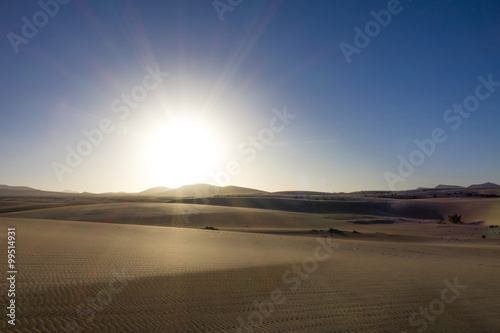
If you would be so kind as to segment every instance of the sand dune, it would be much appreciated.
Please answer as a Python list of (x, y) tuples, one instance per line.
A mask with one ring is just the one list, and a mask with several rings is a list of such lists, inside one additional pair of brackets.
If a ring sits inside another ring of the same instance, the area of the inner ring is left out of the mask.
[(329, 226), (322, 216), (289, 212), (273, 211), (249, 208), (167, 203), (116, 203), (114, 204), (80, 205), (26, 211), (2, 214), (6, 217), (51, 219), (64, 220), (102, 222), (147, 225), (152, 225), (199, 228), (208, 225), (214, 225), (218, 227), (235, 228), (241, 227), (268, 228), (277, 228), (281, 227), (288, 228)]
[[(497, 222), (495, 213), (498, 214), (498, 200), (487, 199), (477, 200), (442, 201), (438, 198), (436, 202), (424, 200), (380, 200), (378, 207), (374, 201), (357, 201), (339, 204), (337, 213), (325, 214), (313, 214), (241, 207), (235, 207), (173, 203), (142, 203), (138, 202), (80, 205), (28, 210), (2, 214), (3, 217), (29, 218), (145, 225), (197, 228), (212, 226), (222, 230), (284, 233), (334, 229), (345, 231), (347, 236), (363, 239), (370, 235), (372, 240), (389, 238), (393, 240), (458, 240), (481, 239), (482, 235), (489, 235), (483, 242), (494, 241), (500, 239), (500, 234), (493, 229), (488, 229), (486, 224), (481, 223), (479, 217), (489, 214), (487, 222)], [(437, 219), (412, 218), (406, 216), (446, 216), (445, 212), (455, 212), (454, 207), (460, 207), (465, 217), (464, 222), (473, 222), (462, 225), (437, 225)], [(363, 234), (353, 234), (354, 230)], [(466, 203), (472, 203), (469, 207)]]
[(334, 213), (379, 215), (421, 219), (438, 219), (443, 216), (445, 217), (450, 214), (459, 213), (463, 215), (464, 221), (470, 222), (481, 221), (491, 224), (500, 224), (500, 198), (452, 198), (414, 199), (385, 199), (352, 197), (329, 200), (300, 200), (288, 198), (270, 197), (243, 197), (241, 198), (207, 198), (196, 201), (189, 199), (178, 199), (173, 202), (186, 203), (203, 202), (204, 204), (235, 207), (247, 207), (276, 210), (322, 214)]
[[(12, 218), (1, 217), (0, 227), (15, 226), (19, 237), (18, 245), (19, 275), (18, 291), (19, 319), (12, 332), (66, 332), (71, 325), (87, 332), (239, 332), (250, 332), (248, 327), (256, 332), (415, 332), (425, 324), (428, 332), (497, 332), (500, 325), (498, 316), (500, 285), (497, 278), (500, 267), (498, 245), (467, 244), (463, 245), (374, 242), (332, 238), (331, 254), (322, 250), (323, 261), (316, 261), (316, 268), (311, 260), (324, 237), (301, 237), (145, 226)], [(411, 326), (409, 318), (441, 295), (447, 280), (453, 282), (456, 277), (459, 284), (468, 286), (431, 321), (419, 315), (413, 319), (420, 324)], [(257, 305), (270, 300), (276, 289), (281, 292), (280, 304), (276, 303), (260, 312)], [(304, 263), (312, 270), (308, 273), (302, 267), (295, 273), (292, 266)], [(7, 283), (3, 279), (0, 286), (4, 291)]]
[[(108, 200), (98, 205), (92, 200), (0, 201), (0, 231), (16, 226), (17, 238), (16, 259), (18, 267), (16, 327), (1, 322), (0, 330), (11, 332), (381, 332), (498, 332), (500, 321), (498, 317), (500, 287), (497, 276), (500, 271), (500, 228), (490, 228), (486, 225), (498, 221), (498, 199), (421, 199), (417, 200), (360, 198), (333, 201), (303, 201), (294, 207), (294, 199), (270, 198), (266, 202), (250, 198), (223, 198), (225, 205), (210, 204), (141, 202)], [(437, 224), (435, 218), (457, 212), (463, 214), (465, 224)], [(0, 280), (0, 289), (8, 290), (7, 280)], [(276, 209), (300, 207), (301, 212)], [(6, 252), (1, 252), (0, 261), (7, 263)], [(213, 226), (220, 230), (204, 230), (204, 226)], [(0, 234), (0, 244), (5, 241), (5, 234)], [(322, 213), (310, 213), (319, 207)]]
[[(462, 198), (446, 199), (393, 200), (385, 199), (351, 199), (343, 201), (334, 200), (330, 201), (313, 200), (309, 201), (281, 198), (244, 198), (213, 198), (177, 200), (168, 204), (132, 202), (101, 204), (73, 205), (69, 202), (63, 204), (49, 203), (36, 203), (24, 204), (20, 202), (0, 204), (0, 209), (24, 210), (24, 213), (12, 215), (11, 216), (42, 218), (58, 218), (71, 220), (88, 218), (92, 221), (104, 221), (103, 212), (121, 214), (120, 219), (130, 216), (140, 218), (143, 213), (149, 216), (161, 216), (231, 213), (264, 214), (268, 211), (311, 213), (307, 215), (334, 214), (384, 216), (430, 220), (434, 220), (455, 213), (461, 214), (465, 222), (473, 222), (482, 221), (488, 224), (500, 223), (500, 198), (484, 199), (466, 199)], [(47, 207), (62, 207), (52, 210), (33, 210)], [(27, 205), (29, 209), (18, 209), (14, 207)]]

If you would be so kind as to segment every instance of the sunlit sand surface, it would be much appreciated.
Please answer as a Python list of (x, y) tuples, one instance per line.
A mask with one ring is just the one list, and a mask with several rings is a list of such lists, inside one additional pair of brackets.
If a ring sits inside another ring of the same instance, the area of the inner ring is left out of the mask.
[[(441, 225), (425, 220), (420, 223), (410, 218), (390, 224), (349, 223), (354, 216), (342, 215), (345, 220), (322, 215), (245, 208), (208, 206), (191, 216), (188, 225), (178, 212), (182, 204), (146, 204), (138, 203), (51, 208), (2, 214), (0, 228), (16, 227), (18, 268), (17, 319), (13, 332), (71, 332), (71, 326), (85, 332), (414, 332), (426, 326), (425, 332), (499, 332), (500, 284), (498, 280), (500, 269), (498, 234), (490, 232), (485, 240), (479, 234), (491, 231), (483, 225)], [(455, 279), (464, 288), (454, 300), (425, 319), (419, 308), (429, 308), (432, 301), (437, 307), (447, 280), (453, 284)], [(282, 292), (280, 304), (273, 303), (273, 309), (260, 311), (254, 302), (267, 304), (275, 290)], [(324, 260), (311, 263), (319, 246)], [(344, 231), (343, 235), (326, 232), (332, 226)], [(373, 221), (374, 216), (358, 216), (357, 220)], [(308, 262), (310, 274), (302, 268), (304, 261)], [(208, 225), (222, 230), (199, 229)], [(148, 225), (162, 223), (179, 227)], [(3, 280), (0, 286), (3, 291), (8, 286)], [(226, 231), (231, 228), (247, 232)], [(2, 262), (6, 262), (6, 255), (2, 253)]]

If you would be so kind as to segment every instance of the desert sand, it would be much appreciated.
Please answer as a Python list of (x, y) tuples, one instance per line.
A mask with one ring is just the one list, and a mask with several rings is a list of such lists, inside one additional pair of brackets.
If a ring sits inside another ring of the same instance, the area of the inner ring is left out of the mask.
[[(500, 332), (500, 286), (500, 227), (498, 198), (442, 198), (413, 200), (357, 197), (323, 203), (290, 206), (289, 199), (269, 198), (267, 210), (248, 200), (232, 199), (233, 203), (202, 205), (185, 202), (148, 202), (107, 200), (34, 200), (29, 198), (0, 201), (0, 242), (5, 249), (7, 227), (15, 227), (17, 236), (16, 260), (18, 272), (16, 290), (17, 317), (15, 326), (9, 325), (4, 315), (0, 329), (9, 332)], [(462, 212), (464, 224), (437, 224), (438, 217), (455, 212)], [(2, 269), (7, 261), (6, 251), (1, 251)], [(1, 279), (1, 291), (8, 290), (7, 280)], [(219, 230), (204, 229), (207, 225)]]

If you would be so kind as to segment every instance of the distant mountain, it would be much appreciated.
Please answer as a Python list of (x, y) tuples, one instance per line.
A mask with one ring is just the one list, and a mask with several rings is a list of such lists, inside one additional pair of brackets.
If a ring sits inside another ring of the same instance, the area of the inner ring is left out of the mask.
[(248, 188), (233, 186), (220, 187), (218, 186), (206, 184), (194, 184), (192, 185), (188, 185), (182, 186), (178, 188), (154, 194), (154, 196), (179, 197), (207, 197), (219, 195), (219, 196), (236, 195), (259, 195), (269, 193), (264, 191)]
[(29, 187), (23, 186), (16, 186), (0, 185), (0, 190), (4, 190), (19, 191), (36, 190), (34, 189)]
[[(170, 197), (176, 198), (197, 197), (232, 196), (249, 196), (270, 195), (299, 196), (332, 195), (332, 193), (319, 192), (313, 191), (292, 191), (268, 192), (255, 189), (235, 186), (227, 186), (223, 187), (206, 184), (194, 184), (182, 186), (176, 189), (161, 186), (148, 189), (138, 193), (113, 192), (101, 193), (93, 193), (85, 192), (81, 193), (68, 191), (60, 192), (40, 190), (25, 186), (18, 186), (0, 185), (0, 197), (116, 197), (139, 196)], [(500, 185), (489, 182), (481, 184), (474, 184), (467, 187), (452, 185), (441, 184), (433, 188), (428, 188), (420, 187), (413, 191), (451, 190), (456, 189), (481, 190), (496, 190), (500, 189)], [(367, 193), (365, 192), (353, 192), (353, 194), (360, 193)]]
[(44, 191), (23, 186), (16, 186), (0, 185), (0, 197), (36, 197), (59, 196), (66, 196), (69, 194), (62, 193), (60, 192)]
[(94, 194), (101, 197), (119, 197), (123, 196), (134, 195), (134, 193), (120, 192), (106, 192), (104, 193)]
[(0, 197), (118, 197), (135, 196), (139, 195), (144, 196), (171, 197), (206, 197), (220, 195), (220, 196), (235, 195), (259, 195), (269, 193), (267, 192), (248, 188), (233, 186), (222, 187), (205, 184), (195, 184), (180, 187), (176, 189), (172, 189), (165, 187), (156, 187), (148, 189), (138, 193), (113, 192), (99, 193), (93, 193), (87, 192), (79, 193), (57, 192), (39, 190), (28, 187), (20, 186), (16, 186), (0, 185)]
[(436, 189), (461, 189), (465, 188), (463, 186), (453, 185), (445, 185), (441, 184), (433, 188)]
[(425, 187), (419, 187), (415, 190), (436, 190), (457, 189), (500, 189), (500, 185), (494, 184), (496, 183), (487, 182), (486, 183), (480, 184), (474, 184), (467, 187), (455, 185), (447, 185), (441, 184), (433, 188)]
[(487, 183), (479, 184), (475, 184), (471, 185), (468, 187), (466, 188), (473, 189), (500, 189), (500, 185), (494, 183), (488, 182)]
[(172, 189), (169, 189), (171, 188), (159, 186), (157, 187), (151, 188), (138, 193), (140, 195), (154, 195), (160, 193), (166, 192)]

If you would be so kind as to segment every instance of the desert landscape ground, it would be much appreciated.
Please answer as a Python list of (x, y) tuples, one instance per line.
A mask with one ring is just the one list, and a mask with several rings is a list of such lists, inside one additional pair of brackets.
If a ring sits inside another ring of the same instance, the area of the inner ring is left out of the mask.
[[(25, 332), (499, 332), (500, 284), (498, 280), (500, 267), (500, 201), (495, 190), (469, 191), (472, 195), (454, 190), (416, 190), (408, 199), (409, 193), (385, 193), (371, 192), (344, 194), (307, 193), (300, 192), (219, 195), (211, 197), (178, 197), (123, 195), (91, 196), (3, 196), (0, 201), (1, 244), (6, 247), (7, 227), (16, 229), (16, 326), (8, 325), (4, 310), (1, 331)], [(460, 213), (463, 223), (450, 223), (446, 217)], [(9, 281), (2, 279), (0, 289), (9, 290)], [(2, 251), (2, 264), (7, 262), (6, 251)]]

